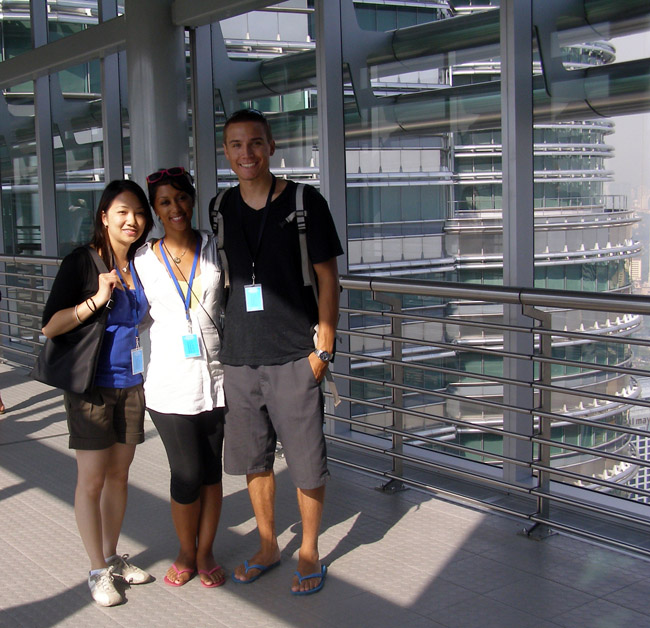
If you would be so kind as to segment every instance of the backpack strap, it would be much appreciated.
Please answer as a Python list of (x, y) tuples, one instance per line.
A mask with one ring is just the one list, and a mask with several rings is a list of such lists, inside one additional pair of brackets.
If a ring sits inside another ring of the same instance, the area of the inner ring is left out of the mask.
[(295, 205), (296, 207), (295, 214), (298, 230), (303, 281), (304, 286), (312, 286), (316, 302), (318, 302), (318, 296), (317, 283), (315, 279), (313, 268), (308, 254), (306, 220), (306, 211), (304, 207), (304, 201), (305, 185), (299, 182), (296, 186), (296, 192)]
[(209, 206), (209, 214), (210, 224), (214, 233), (217, 235), (217, 247), (220, 261), (222, 266), (224, 277), (224, 286), (226, 290), (230, 287), (229, 274), (229, 269), (227, 257), (224, 248), (224, 225), (223, 216), (221, 212), (221, 206), (224, 197), (229, 188), (226, 188), (218, 193), (218, 195), (211, 200)]

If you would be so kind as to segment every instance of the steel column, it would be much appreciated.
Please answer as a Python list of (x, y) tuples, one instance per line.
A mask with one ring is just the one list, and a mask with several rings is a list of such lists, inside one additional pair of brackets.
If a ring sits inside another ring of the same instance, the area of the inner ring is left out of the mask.
[(212, 51), (212, 25), (206, 25), (190, 31), (190, 45), (193, 125), (192, 132), (194, 147), (194, 162), (195, 181), (198, 193), (195, 212), (198, 228), (209, 228), (208, 202), (217, 193), (217, 166), (214, 103)]
[(187, 87), (184, 28), (172, 25), (171, 0), (125, 0), (127, 43), (127, 62), (132, 171), (136, 181), (144, 185), (147, 174), (160, 167), (183, 166), (189, 169), (189, 141)]
[[(35, 79), (34, 86), (35, 127), (37, 161), (38, 195), (38, 206), (41, 241), (41, 253), (46, 256), (56, 256), (58, 252), (53, 143), (52, 106), (50, 76), (46, 75)], [(47, 4), (46, 0), (35, 0), (30, 3), (30, 12), (33, 44), (35, 48), (46, 45), (48, 41)]]
[[(343, 30), (341, 22), (341, 0), (317, 0), (315, 4), (316, 30), (316, 44), (318, 107), (320, 190), (328, 201), (340, 239), (344, 249), (344, 254), (338, 261), (339, 271), (345, 274), (348, 270), (347, 245), (346, 161), (345, 156), (345, 128), (343, 94), (342, 43)], [(350, 374), (349, 358), (338, 357), (332, 369), (337, 373)], [(350, 417), (350, 403), (342, 402), (336, 410), (337, 415)], [(337, 384), (341, 395), (348, 396), (350, 383), (346, 380), (339, 380)], [(344, 351), (349, 351), (349, 339), (346, 335), (339, 341), (339, 348)], [(348, 328), (347, 315), (343, 314), (339, 322), (339, 327)], [(347, 292), (341, 295), (341, 306), (346, 308), (348, 297)], [(342, 424), (328, 424), (329, 430), (342, 429)], [(333, 412), (333, 405), (327, 410)]]
[[(125, 68), (123, 53), (114, 53), (101, 59), (102, 122), (103, 132), (104, 174), (105, 182), (124, 177), (124, 163), (123, 152), (121, 107), (122, 109), (122, 93), (120, 75), (120, 61)], [(117, 5), (116, 0), (101, 0), (99, 4), (99, 20), (103, 22), (117, 17)]]
[[(532, 39), (532, 0), (501, 0), (501, 68), (503, 204), (503, 286), (533, 287), (534, 273), (533, 142)], [(524, 412), (504, 411), (504, 431), (533, 436), (533, 417), (525, 411), (534, 407), (533, 381), (534, 371), (532, 360), (504, 358), (504, 377), (530, 383), (529, 387), (504, 384), (503, 395), (506, 404), (521, 408)], [(504, 350), (531, 357), (534, 350), (533, 334), (507, 331), (504, 334)], [(532, 461), (532, 442), (504, 437), (504, 456), (528, 462)], [(530, 468), (504, 462), (504, 479), (513, 483), (530, 483), (532, 476)], [(504, 324), (531, 327), (531, 319), (524, 316), (519, 305), (504, 305)]]

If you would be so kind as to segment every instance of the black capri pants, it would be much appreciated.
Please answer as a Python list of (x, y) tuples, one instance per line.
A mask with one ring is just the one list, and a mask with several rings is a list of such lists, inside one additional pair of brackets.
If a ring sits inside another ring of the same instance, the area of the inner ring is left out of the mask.
[(224, 408), (214, 408), (213, 410), (200, 413), (196, 415), (166, 414), (147, 409), (160, 435), (167, 454), (171, 472), (170, 490), (172, 499), (181, 504), (191, 504), (199, 498), (201, 486), (218, 484), (222, 478), (222, 452), (224, 429)]

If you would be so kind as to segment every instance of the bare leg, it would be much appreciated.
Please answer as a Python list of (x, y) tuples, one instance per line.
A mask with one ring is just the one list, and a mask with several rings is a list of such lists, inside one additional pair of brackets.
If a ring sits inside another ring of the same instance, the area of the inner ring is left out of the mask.
[(78, 529), (90, 561), (90, 570), (101, 569), (107, 566), (104, 558), (103, 545), (103, 532), (101, 510), (100, 504), (110, 455), (110, 449), (103, 450), (76, 450), (77, 467), (78, 471), (74, 508)]
[[(323, 510), (325, 491), (324, 485), (315, 489), (297, 489), (297, 498), (302, 521), (302, 541), (299, 553), (298, 567), (297, 571), (303, 576), (320, 572), (321, 568), (318, 547), (318, 539)], [(307, 591), (319, 585), (320, 579), (312, 578), (304, 580), (300, 583), (296, 575), (292, 583), (292, 591)]]
[(123, 521), (127, 503), (129, 469), (135, 453), (136, 446), (118, 443), (109, 448), (109, 458), (105, 476), (104, 487), (101, 495), (100, 506), (103, 536), (103, 551), (105, 557), (109, 557), (117, 553), (117, 545)]
[[(275, 494), (275, 477), (273, 471), (248, 475), (247, 480), (249, 494), (256, 519), (260, 541), (259, 551), (250, 559), (249, 564), (260, 564), (266, 566), (273, 564), (280, 560), (280, 553), (275, 530), (274, 508)], [(250, 569), (246, 574), (244, 565), (239, 565), (235, 570), (235, 576), (238, 580), (245, 581), (259, 574), (259, 569)]]
[[(171, 498), (171, 505), (172, 520), (179, 540), (180, 546), (179, 552), (175, 561), (176, 567), (180, 570), (187, 569), (196, 570), (196, 547), (201, 507), (201, 502), (200, 498), (189, 504), (182, 504)], [(192, 573), (177, 574), (171, 566), (166, 575), (169, 580), (178, 584), (186, 582), (190, 579)]]
[(199, 519), (196, 561), (198, 570), (205, 572), (200, 574), (201, 580), (207, 584), (222, 583), (225, 579), (225, 573), (223, 569), (216, 569), (213, 573), (209, 573), (218, 566), (213, 555), (213, 545), (220, 518), (223, 495), (222, 482), (211, 485), (204, 485), (201, 489), (201, 507)]

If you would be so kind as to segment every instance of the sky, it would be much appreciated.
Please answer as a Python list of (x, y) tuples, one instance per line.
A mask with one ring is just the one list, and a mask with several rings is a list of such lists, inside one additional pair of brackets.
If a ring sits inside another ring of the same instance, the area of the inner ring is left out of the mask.
[[(609, 185), (608, 193), (628, 195), (628, 206), (648, 209), (648, 202), (650, 195), (650, 113), (612, 118), (616, 126), (616, 132), (606, 140), (615, 147), (615, 157), (607, 161), (607, 167), (615, 171), (615, 183)], [(616, 49), (616, 62), (650, 58), (650, 31), (611, 40)]]

